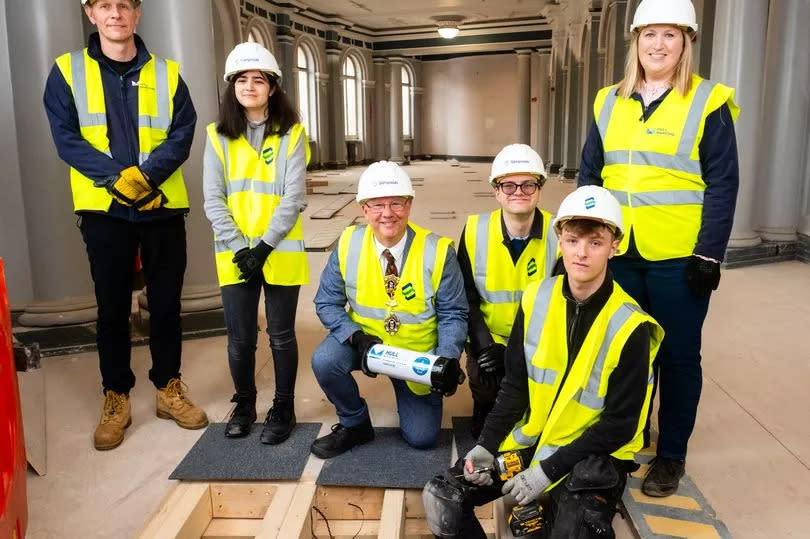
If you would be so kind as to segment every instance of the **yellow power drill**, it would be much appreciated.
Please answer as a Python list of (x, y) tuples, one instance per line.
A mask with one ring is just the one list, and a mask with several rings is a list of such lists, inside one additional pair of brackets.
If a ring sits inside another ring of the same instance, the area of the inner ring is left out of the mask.
[[(512, 534), (516, 537), (523, 536), (541, 530), (544, 525), (543, 509), (538, 501), (525, 506), (515, 505), (507, 519)], [(526, 468), (531, 461), (524, 462), (524, 457), (520, 451), (510, 451), (498, 455), (494, 463), (494, 471), (502, 481), (507, 481)]]
[[(544, 524), (543, 509), (539, 502), (524, 506), (518, 505), (513, 507), (507, 521), (514, 536), (519, 537), (541, 530)], [(499, 454), (496, 458), (492, 467), (482, 468), (475, 470), (476, 473), (490, 473), (498, 477), (503, 481), (507, 481), (526, 468), (530, 462), (532, 452), (516, 451), (510, 451)], [(462, 478), (464, 474), (459, 474), (456, 478)]]

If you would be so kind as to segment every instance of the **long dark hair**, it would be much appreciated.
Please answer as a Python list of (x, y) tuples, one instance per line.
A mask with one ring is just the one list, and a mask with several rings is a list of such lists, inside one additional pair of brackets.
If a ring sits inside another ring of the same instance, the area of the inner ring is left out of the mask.
[[(265, 137), (272, 135), (285, 135), (293, 125), (300, 122), (300, 117), (298, 112), (279, 85), (276, 77), (262, 73), (275, 90), (268, 100), (268, 118), (265, 124)], [(243, 106), (238, 101), (235, 95), (235, 82), (239, 75), (239, 73), (232, 76), (220, 106), (218, 122), (216, 128), (217, 132), (231, 139), (237, 139), (247, 131), (247, 120)]]

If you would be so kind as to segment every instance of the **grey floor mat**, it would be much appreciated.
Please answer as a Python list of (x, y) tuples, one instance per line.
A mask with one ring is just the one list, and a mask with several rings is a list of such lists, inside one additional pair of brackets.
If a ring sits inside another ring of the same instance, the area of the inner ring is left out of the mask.
[(339, 456), (326, 461), (317, 480), (317, 485), (334, 486), (364, 486), (390, 488), (422, 488), (429, 479), (447, 469), (451, 463), (451, 429), (442, 429), (436, 446), (432, 449), (422, 450), (411, 448), (402, 438), (398, 428), (375, 428), (375, 441), (356, 447)]
[(321, 427), (321, 423), (298, 423), (288, 440), (278, 445), (267, 445), (260, 443), (259, 438), (263, 424), (257, 423), (248, 437), (233, 439), (224, 437), (225, 423), (212, 423), (168, 478), (171, 479), (194, 480), (298, 480), (310, 454), (310, 446), (316, 437)]
[(458, 457), (463, 457), (473, 448), (476, 443), (476, 439), (473, 438), (470, 432), (472, 421), (472, 417), (452, 417), (453, 435), (455, 439)]

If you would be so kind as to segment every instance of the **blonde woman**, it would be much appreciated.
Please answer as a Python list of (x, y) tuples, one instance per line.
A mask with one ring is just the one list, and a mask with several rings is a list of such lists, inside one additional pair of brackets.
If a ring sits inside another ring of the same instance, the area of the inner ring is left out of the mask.
[[(655, 380), (660, 397), (657, 454), (641, 488), (649, 496), (668, 496), (675, 492), (684, 473), (688, 441), (694, 427), (702, 380), (700, 360), (701, 333), (711, 293), (719, 285), (720, 269), (731, 230), (739, 178), (734, 122), (739, 112), (731, 88), (694, 75), (692, 44), (699, 30), (691, 0), (642, 0), (635, 14), (631, 30), (633, 35), (622, 81), (599, 92), (594, 104), (594, 122), (583, 150), (579, 184), (603, 185), (615, 195), (622, 207), (627, 232), (610, 266), (616, 280), (664, 328), (666, 335), (655, 363)], [(645, 441), (649, 444), (649, 421)]]

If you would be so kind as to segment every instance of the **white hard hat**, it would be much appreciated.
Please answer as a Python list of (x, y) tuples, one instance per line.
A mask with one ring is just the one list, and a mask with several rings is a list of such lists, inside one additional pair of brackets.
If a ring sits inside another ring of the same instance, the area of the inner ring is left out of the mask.
[(531, 147), (525, 144), (510, 144), (503, 148), (496, 156), (492, 164), (489, 182), (494, 185), (495, 181), (504, 176), (515, 174), (527, 174), (536, 176), (545, 179), (547, 176), (542, 159)]
[(359, 179), (356, 201), (360, 203), (373, 198), (395, 196), (411, 197), (415, 195), (410, 178), (406, 172), (396, 163), (387, 161), (380, 161), (371, 164), (361, 175)]
[(592, 185), (588, 185), (577, 188), (562, 201), (553, 223), (556, 232), (560, 236), (562, 224), (573, 219), (585, 219), (598, 221), (611, 226), (616, 229), (616, 237), (621, 238), (624, 230), (621, 207), (617, 199), (606, 189), (600, 186)]
[(696, 34), (698, 30), (695, 8), (691, 0), (642, 0), (636, 9), (631, 27), (631, 32), (648, 25), (657, 24), (669, 24), (687, 28), (691, 31), (691, 34)]
[(252, 42), (244, 42), (235, 46), (226, 59), (224, 80), (228, 83), (235, 74), (246, 71), (259, 71), (270, 74), (277, 79), (281, 80), (281, 70), (275, 58), (271, 52), (258, 43)]

